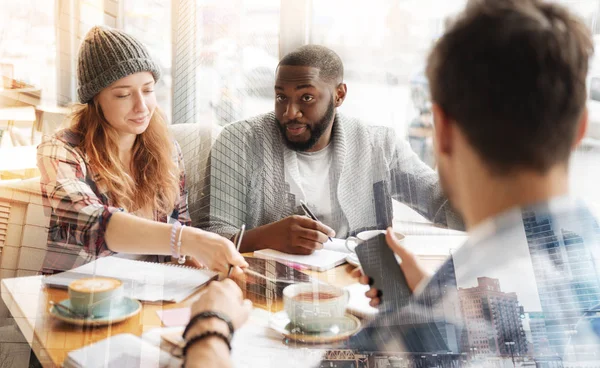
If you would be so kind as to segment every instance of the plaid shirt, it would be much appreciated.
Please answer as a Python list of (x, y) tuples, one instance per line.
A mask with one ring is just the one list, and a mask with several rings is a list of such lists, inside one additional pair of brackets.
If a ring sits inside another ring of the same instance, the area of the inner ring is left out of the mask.
[[(430, 279), (419, 285), (407, 304), (393, 304), (402, 297), (384, 293), (383, 300), (388, 300), (386, 310), (347, 343), (344, 347), (357, 353), (402, 354), (410, 366), (422, 366), (424, 362), (437, 361), (436, 356), (444, 356), (445, 366), (460, 366), (460, 361), (469, 357), (474, 367), (511, 366), (512, 354), (520, 359), (527, 356), (530, 361), (552, 357), (558, 361), (584, 362), (588, 366), (600, 366), (600, 266), (600, 224), (596, 209), (575, 198), (558, 197), (537, 204), (508, 210), (484, 221), (469, 231), (469, 239), (449, 257)], [(550, 363), (544, 366), (564, 366)], [(534, 335), (527, 336), (527, 329)], [(524, 321), (527, 313), (529, 322)]]
[[(113, 201), (105, 190), (97, 185), (98, 174), (88, 164), (85, 154), (78, 148), (82, 137), (69, 130), (62, 130), (54, 135), (45, 137), (37, 149), (37, 163), (41, 173), (41, 190), (47, 215), (51, 215), (48, 237), (48, 244), (42, 272), (47, 273), (68, 270), (94, 260), (96, 258), (115, 254), (107, 246), (104, 236), (108, 222), (113, 213), (125, 210), (114, 206)], [(171, 216), (176, 217), (182, 224), (191, 225), (187, 204), (187, 192), (185, 188), (185, 173), (182, 153), (178, 143), (174, 142), (175, 148), (173, 158), (180, 170), (180, 197)], [(169, 217), (160, 215), (153, 209), (153, 220), (167, 223)]]

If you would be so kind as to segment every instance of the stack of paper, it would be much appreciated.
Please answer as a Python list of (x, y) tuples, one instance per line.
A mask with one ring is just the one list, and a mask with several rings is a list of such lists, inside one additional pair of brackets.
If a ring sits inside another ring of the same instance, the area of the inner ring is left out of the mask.
[[(238, 368), (273, 367), (299, 368), (314, 367), (318, 366), (329, 346), (312, 346), (291, 342), (285, 345), (283, 336), (268, 327), (271, 314), (267, 311), (255, 307), (246, 323), (236, 331), (232, 343), (231, 359), (234, 367)], [(182, 350), (169, 343), (161, 341), (161, 335), (165, 339), (180, 346), (184, 343), (181, 337), (183, 327), (151, 329), (141, 337), (152, 345), (160, 346), (164, 350), (179, 354)]]
[(233, 366), (237, 368), (274, 367), (299, 368), (314, 367), (318, 367), (324, 355), (327, 350), (327, 346), (308, 346), (304, 344), (297, 344), (293, 342), (284, 343), (283, 336), (268, 327), (268, 322), (271, 315), (269, 312), (259, 309), (254, 309), (247, 323), (237, 331), (232, 342), (232, 357)]
[(116, 367), (157, 367), (172, 368), (181, 367), (181, 360), (173, 357), (168, 353), (132, 334), (119, 334), (77, 350), (68, 353), (67, 357), (63, 365), (64, 368), (93, 368)]

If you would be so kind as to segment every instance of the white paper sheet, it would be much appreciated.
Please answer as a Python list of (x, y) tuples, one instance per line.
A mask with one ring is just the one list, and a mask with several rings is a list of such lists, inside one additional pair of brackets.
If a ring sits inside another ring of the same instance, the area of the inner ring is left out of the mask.
[(262, 249), (264, 250), (255, 251), (254, 256), (258, 258), (271, 259), (284, 263), (288, 263), (295, 264), (307, 267), (310, 269), (318, 271), (325, 271), (335, 267), (346, 262), (345, 259), (347, 255), (346, 253), (339, 252), (326, 249), (316, 250), (312, 255), (297, 255), (285, 253), (271, 249)]
[(181, 366), (181, 361), (174, 358), (164, 351), (132, 334), (119, 334), (82, 348), (69, 353), (64, 364), (64, 368), (77, 368), (81, 367), (90, 368), (123, 367), (174, 368)]
[(145, 301), (161, 301), (161, 300), (178, 302), (188, 297), (203, 285), (218, 275), (214, 272), (186, 267), (168, 263), (162, 264), (130, 260), (112, 256), (99, 258), (92, 262), (65, 272), (49, 276), (43, 279), (44, 284), (66, 288), (71, 281), (84, 277), (97, 276), (116, 278), (123, 281), (125, 296)]
[[(258, 367), (273, 368), (279, 367), (294, 368), (318, 367), (327, 347), (310, 348), (305, 345), (292, 343), (284, 345), (284, 337), (267, 326), (271, 314), (263, 309), (254, 308), (248, 320), (235, 334), (232, 343), (231, 359), (235, 368), (254, 368)], [(172, 328), (159, 328), (151, 330), (143, 335), (143, 339), (168, 351), (170, 346), (160, 342), (160, 336), (165, 333), (183, 332), (182, 326)]]

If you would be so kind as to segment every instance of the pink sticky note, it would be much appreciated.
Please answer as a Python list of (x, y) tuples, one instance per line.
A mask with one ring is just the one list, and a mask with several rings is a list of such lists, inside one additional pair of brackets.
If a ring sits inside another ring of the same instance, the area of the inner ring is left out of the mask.
[(165, 327), (184, 326), (189, 322), (191, 312), (189, 307), (187, 308), (178, 308), (174, 309), (162, 310), (157, 311), (157, 313), (162, 322)]

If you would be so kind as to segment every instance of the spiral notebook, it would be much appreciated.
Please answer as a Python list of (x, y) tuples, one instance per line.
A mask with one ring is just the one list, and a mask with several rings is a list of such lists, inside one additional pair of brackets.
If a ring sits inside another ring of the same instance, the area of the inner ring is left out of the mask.
[(117, 278), (123, 282), (125, 296), (144, 301), (166, 301), (179, 302), (191, 295), (205, 284), (218, 277), (217, 273), (211, 271), (198, 269), (169, 263), (155, 263), (132, 260), (112, 256), (100, 258), (94, 261), (68, 271), (45, 277), (43, 281), (45, 285), (52, 287), (67, 288), (72, 281), (82, 278), (96, 276)]

